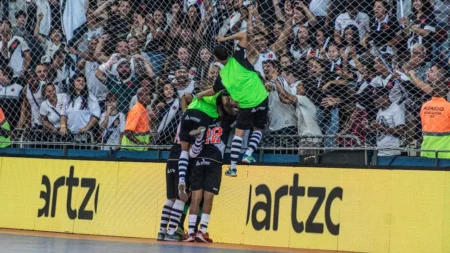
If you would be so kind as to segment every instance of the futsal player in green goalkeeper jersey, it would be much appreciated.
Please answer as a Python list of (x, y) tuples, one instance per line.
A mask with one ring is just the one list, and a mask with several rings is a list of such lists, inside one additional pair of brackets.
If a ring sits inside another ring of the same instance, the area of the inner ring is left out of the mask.
[(239, 107), (237, 115), (235, 134), (232, 141), (231, 152), (231, 166), (225, 173), (225, 175), (233, 177), (237, 176), (237, 170), (236, 166), (238, 161), (245, 131), (253, 128), (253, 132), (249, 142), (248, 148), (243, 157), (242, 162), (247, 163), (256, 162), (252, 155), (261, 141), (262, 136), (262, 132), (267, 122), (268, 108), (268, 93), (265, 88), (263, 81), (253, 66), (259, 57), (259, 52), (256, 47), (264, 38), (264, 34), (258, 34), (251, 36), (251, 28), (249, 28), (247, 33), (241, 33), (233, 35), (227, 38), (218, 38), (219, 41), (234, 39), (239, 39), (238, 49), (234, 52), (233, 56), (226, 61), (212, 89), (196, 94), (199, 99), (203, 96), (210, 96), (226, 88), (232, 99), (239, 103)]
[(179, 186), (179, 195), (180, 199), (186, 202), (188, 198), (186, 191), (186, 174), (189, 162), (189, 157), (193, 157), (188, 151), (192, 143), (201, 149), (202, 146), (205, 139), (205, 131), (214, 119), (218, 119), (217, 103), (217, 99), (219, 99), (219, 93), (209, 96), (205, 96), (199, 99), (195, 96), (184, 113), (181, 119), (179, 137), (181, 144), (181, 153), (178, 162)]

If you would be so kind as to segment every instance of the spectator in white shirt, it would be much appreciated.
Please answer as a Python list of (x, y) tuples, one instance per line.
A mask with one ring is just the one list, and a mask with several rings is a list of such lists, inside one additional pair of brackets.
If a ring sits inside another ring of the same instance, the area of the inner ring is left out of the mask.
[(377, 147), (379, 150), (378, 156), (394, 156), (402, 154), (400, 150), (388, 150), (398, 148), (402, 145), (402, 138), (405, 132), (405, 112), (403, 108), (397, 104), (390, 101), (389, 96), (390, 90), (387, 88), (379, 88), (374, 95), (375, 102), (379, 110), (375, 121), (371, 122), (372, 131), (377, 132)]
[(42, 103), (40, 109), (40, 114), (42, 122), (43, 128), (45, 130), (50, 134), (49, 137), (55, 137), (59, 135), (61, 124), (61, 115), (63, 107), (66, 102), (66, 94), (62, 93), (57, 95), (55, 85), (52, 83), (48, 83), (42, 87), (43, 98), (46, 99)]
[(49, 55), (49, 56), (53, 57), (54, 53), (61, 48), (65, 49), (65, 45), (62, 43), (63, 39), (61, 30), (57, 29), (58, 28), (54, 29), (50, 32), (50, 39), (46, 38), (42, 35), (39, 32), (40, 28), (40, 24), (43, 18), (44, 17), (42, 13), (38, 15), (38, 16), (34, 32), (34, 37), (39, 41), (37, 42), (41, 43), (45, 50), (45, 55)]
[(358, 3), (354, 0), (347, 0), (347, 12), (341, 14), (337, 17), (335, 22), (334, 39), (336, 44), (340, 46), (343, 37), (345, 28), (349, 25), (354, 25), (358, 28), (360, 41), (362, 40), (366, 32), (369, 28), (369, 17), (366, 13), (358, 12)]
[(13, 69), (14, 73), (14, 77), (22, 76), (23, 78), (26, 71), (29, 67), (31, 61), (30, 50), (25, 40), (21, 37), (13, 36), (11, 30), (11, 23), (5, 19), (2, 23), (0, 28), (1, 40), (0, 46), (2, 55), (5, 60), (10, 63), (6, 64)]
[(101, 113), (97, 99), (89, 93), (85, 76), (81, 74), (77, 74), (74, 78), (67, 97), (67, 101), (63, 107), (61, 121), (61, 127), (60, 132), (63, 136), (69, 132), (75, 134), (80, 133), (84, 133), (92, 130), (97, 123)]

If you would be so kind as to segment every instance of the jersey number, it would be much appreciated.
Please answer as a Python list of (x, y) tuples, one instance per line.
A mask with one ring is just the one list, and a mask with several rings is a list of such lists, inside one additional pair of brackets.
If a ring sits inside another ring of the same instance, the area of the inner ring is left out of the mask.
[[(205, 144), (220, 144), (221, 140), (221, 136), (223, 132), (222, 128), (218, 126), (213, 128), (208, 128), (207, 134), (206, 137)], [(175, 141), (176, 144), (180, 144), (179, 133), (180, 131), (180, 127), (178, 127), (174, 142)]]
[(221, 136), (223, 131), (221, 127), (215, 127), (211, 129), (208, 129), (207, 136), (205, 143), (206, 144), (220, 144), (221, 140)]

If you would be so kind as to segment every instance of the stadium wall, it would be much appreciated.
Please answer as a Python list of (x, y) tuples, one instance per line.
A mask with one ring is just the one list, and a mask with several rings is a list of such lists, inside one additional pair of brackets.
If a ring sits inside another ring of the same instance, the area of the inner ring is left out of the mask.
[[(209, 231), (215, 242), (254, 245), (335, 250), (362, 252), (450, 252), (450, 234), (450, 171), (414, 170), (353, 169), (264, 166), (240, 166), (238, 178), (223, 177), (220, 195), (215, 200)], [(158, 230), (161, 208), (165, 199), (165, 163), (90, 161), (2, 157), (0, 161), (0, 227), (5, 228), (128, 237), (155, 238)]]

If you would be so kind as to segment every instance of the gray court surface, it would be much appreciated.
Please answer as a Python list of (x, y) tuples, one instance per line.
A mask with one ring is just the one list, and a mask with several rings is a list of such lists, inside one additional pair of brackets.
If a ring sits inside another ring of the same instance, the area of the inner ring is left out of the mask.
[(268, 252), (266, 251), (252, 251), (244, 250), (222, 249), (201, 247), (190, 244), (175, 244), (141, 243), (115, 242), (91, 240), (68, 239), (60, 238), (42, 237), (22, 235), (0, 234), (0, 252), (3, 253), (97, 253), (120, 253), (124, 252), (137, 253), (154, 253), (152, 252), (170, 253), (174, 252), (181, 253), (238, 253), (261, 252)]

